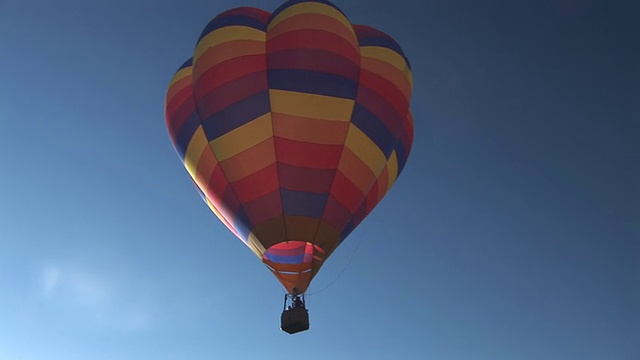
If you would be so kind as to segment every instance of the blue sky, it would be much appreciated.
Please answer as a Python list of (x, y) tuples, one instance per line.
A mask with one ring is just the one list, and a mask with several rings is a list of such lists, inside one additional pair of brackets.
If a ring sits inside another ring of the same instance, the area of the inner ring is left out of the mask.
[(0, 284), (0, 360), (83, 359), (272, 359), (299, 355), (305, 359), (343, 359), (526, 360), (533, 359), (632, 360), (640, 358), (640, 279), (638, 158), (640, 53), (637, 43), (639, 7), (631, 1), (580, 0), (500, 1), (334, 1), (355, 22), (374, 26), (392, 35), (403, 47), (413, 66), (415, 85), (412, 106), (417, 127), (413, 150), (406, 169), (391, 192), (325, 265), (310, 289), (311, 330), (291, 337), (278, 329), (283, 291), (275, 278), (210, 212), (198, 196), (173, 149), (164, 125), (163, 98), (171, 74), (189, 55), (202, 28), (217, 13), (240, 4), (275, 10), (276, 1), (131, 1), (28, 0), (3, 3), (0, 13)]

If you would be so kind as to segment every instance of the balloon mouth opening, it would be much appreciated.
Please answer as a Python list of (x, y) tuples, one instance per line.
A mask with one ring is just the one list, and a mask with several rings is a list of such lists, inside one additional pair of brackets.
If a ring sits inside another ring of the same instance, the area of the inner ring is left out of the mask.
[(263, 254), (262, 259), (263, 263), (267, 266), (290, 293), (302, 293), (306, 291), (312, 278), (319, 269), (326, 257), (326, 253), (321, 247), (305, 241), (288, 241), (276, 244), (267, 249)]
[(311, 243), (303, 241), (288, 241), (275, 244), (267, 249), (262, 256), (263, 260), (275, 263), (288, 264), (295, 264), (310, 263), (315, 259), (320, 261), (324, 260), (325, 251), (320, 247)]

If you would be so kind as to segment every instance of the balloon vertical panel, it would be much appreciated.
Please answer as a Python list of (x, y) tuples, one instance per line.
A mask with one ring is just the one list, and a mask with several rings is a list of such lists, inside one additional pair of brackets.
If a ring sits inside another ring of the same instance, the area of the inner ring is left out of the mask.
[[(269, 13), (249, 8), (239, 8), (222, 13), (211, 21), (204, 29), (195, 50), (194, 59), (194, 95), (199, 115), (211, 150), (220, 165), (216, 169), (217, 181), (209, 183), (209, 191), (224, 199), (224, 207), (234, 215), (232, 226), (244, 242), (250, 244), (259, 257), (266, 248), (251, 235), (251, 229), (265, 217), (270, 217), (269, 212), (278, 213), (281, 206), (277, 192), (279, 185), (275, 171), (275, 158), (268, 95), (265, 47), (265, 30)], [(276, 196), (264, 197), (274, 191)]]
[(334, 6), (320, 2), (289, 2), (275, 12), (270, 21), (267, 33), (267, 43), (270, 95), (276, 139), (276, 150), (282, 187), (285, 221), (288, 239), (305, 241), (317, 244), (331, 252), (338, 242), (338, 230), (326, 231), (327, 224), (320, 224), (330, 196), (330, 190), (336, 176), (336, 170), (342, 154), (357, 91), (360, 66), (360, 55), (356, 36), (348, 19)]

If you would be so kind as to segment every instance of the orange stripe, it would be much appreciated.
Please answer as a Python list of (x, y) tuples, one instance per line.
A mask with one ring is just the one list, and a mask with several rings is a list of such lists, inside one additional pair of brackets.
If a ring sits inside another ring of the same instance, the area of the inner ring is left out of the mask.
[(309, 14), (302, 14), (291, 17), (281, 22), (275, 27), (271, 29), (267, 32), (267, 39), (272, 39), (287, 32), (292, 31), (308, 29), (323, 30), (338, 35), (350, 43), (354, 47), (358, 48), (359, 46), (357, 39), (352, 29), (348, 28), (341, 22), (332, 17), (320, 14)]
[(272, 113), (274, 134), (276, 136), (296, 141), (320, 144), (326, 144), (343, 145), (347, 132), (349, 128), (349, 123), (315, 119), (292, 115), (277, 113)]
[(376, 181), (376, 176), (366, 164), (352, 152), (349, 148), (345, 147), (339, 164), (338, 169), (344, 176), (357, 186), (360, 191), (365, 195), (369, 192)]
[(206, 189), (208, 185), (214, 170), (218, 163), (210, 146), (206, 146), (203, 151), (196, 168), (196, 179), (194, 179), (198, 185), (202, 189)]
[(313, 29), (301, 29), (296, 31), (287, 32), (277, 37), (270, 38), (268, 42), (267, 49), (268, 53), (274, 53), (281, 50), (292, 49), (316, 49), (323, 50), (337, 54), (350, 60), (355, 64), (360, 64), (360, 55), (359, 48), (336, 34), (325, 31)]
[(169, 101), (178, 93), (187, 87), (192, 86), (192, 76), (187, 76), (177, 81), (169, 88), (167, 92), (166, 99)]
[(404, 95), (406, 99), (410, 99), (412, 91), (411, 84), (404, 74), (395, 67), (387, 62), (372, 58), (368, 58), (363, 56), (361, 62), (361, 67), (370, 71), (386, 79), (395, 85)]
[(186, 103), (190, 102), (193, 97), (193, 89), (189, 86), (183, 88), (180, 92), (176, 93), (173, 97), (167, 99), (165, 106), (165, 110), (166, 114), (172, 115), (181, 107)]
[(335, 176), (332, 188), (330, 194), (343, 206), (352, 214), (355, 214), (358, 208), (366, 198), (365, 193), (362, 193), (355, 184), (348, 179), (342, 172), (338, 171)]
[(264, 41), (246, 40), (237, 40), (223, 43), (219, 45), (210, 48), (199, 58), (194, 68), (194, 77), (197, 78), (210, 68), (230, 59), (236, 58), (249, 55), (264, 55), (266, 51), (266, 45)]
[(276, 162), (274, 143), (273, 138), (269, 138), (253, 147), (246, 150), (226, 160), (221, 162), (222, 168), (229, 182), (233, 182), (255, 173)]

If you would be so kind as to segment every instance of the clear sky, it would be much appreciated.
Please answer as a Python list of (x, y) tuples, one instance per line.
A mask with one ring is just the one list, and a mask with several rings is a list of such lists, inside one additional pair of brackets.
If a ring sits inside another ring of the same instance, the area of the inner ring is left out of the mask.
[(277, 1), (59, 0), (0, 1), (0, 360), (201, 359), (400, 359), (471, 360), (640, 360), (640, 205), (639, 174), (640, 94), (639, 5), (636, 1), (598, 0), (476, 1), (472, 0), (381, 1), (334, 1), (354, 23), (365, 23), (389, 33), (402, 45), (412, 64), (416, 84), (412, 101), (416, 132), (412, 155), (397, 185), (325, 265), (310, 287), (311, 331), (291, 336), (278, 330), (283, 292), (281, 285), (256, 257), (219, 222), (200, 199), (174, 151), (165, 128), (164, 97), (168, 80), (191, 52), (203, 26), (219, 12), (242, 4), (275, 10)]

